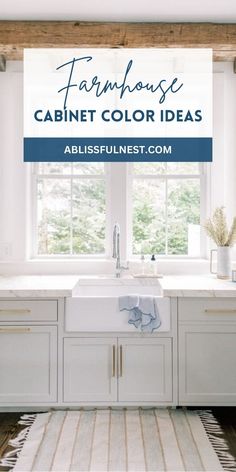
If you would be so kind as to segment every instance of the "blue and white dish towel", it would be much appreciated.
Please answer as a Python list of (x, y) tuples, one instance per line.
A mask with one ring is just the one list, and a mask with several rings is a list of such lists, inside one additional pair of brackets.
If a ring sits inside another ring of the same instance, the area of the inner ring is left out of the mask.
[(119, 297), (119, 310), (121, 311), (125, 310), (129, 311), (129, 318), (128, 323), (134, 325), (138, 329), (139, 327), (142, 332), (147, 332), (152, 333), (155, 329), (160, 328), (161, 322), (158, 310), (155, 301), (155, 297), (151, 296), (128, 295)]

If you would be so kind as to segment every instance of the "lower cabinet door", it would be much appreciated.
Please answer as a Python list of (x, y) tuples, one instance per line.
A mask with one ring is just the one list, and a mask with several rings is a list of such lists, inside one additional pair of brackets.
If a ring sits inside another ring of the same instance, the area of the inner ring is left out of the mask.
[(172, 392), (172, 340), (168, 338), (150, 338), (146, 339), (134, 338), (119, 338), (118, 355), (119, 361), (118, 384), (119, 382), (118, 395), (119, 401), (151, 402), (171, 402), (173, 397)]
[(208, 325), (200, 323), (196, 325), (184, 324), (179, 328), (179, 404), (212, 405), (226, 405), (230, 403), (236, 403), (236, 371), (235, 367), (236, 353), (236, 325), (212, 324)]
[(64, 341), (64, 402), (82, 402), (117, 401), (117, 383), (116, 354), (117, 338), (66, 338)]
[(57, 401), (57, 327), (47, 326), (5, 326), (0, 326), (0, 403), (5, 404), (11, 404), (48, 403)]

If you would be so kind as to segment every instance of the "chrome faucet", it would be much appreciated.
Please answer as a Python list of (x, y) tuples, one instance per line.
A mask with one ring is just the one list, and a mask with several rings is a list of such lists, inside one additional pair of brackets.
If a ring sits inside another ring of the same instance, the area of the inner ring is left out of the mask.
[(116, 269), (115, 276), (120, 279), (122, 270), (127, 270), (129, 269), (128, 264), (126, 267), (121, 265), (120, 256), (120, 227), (118, 223), (116, 223), (113, 230), (113, 251), (112, 256), (115, 260), (116, 258)]

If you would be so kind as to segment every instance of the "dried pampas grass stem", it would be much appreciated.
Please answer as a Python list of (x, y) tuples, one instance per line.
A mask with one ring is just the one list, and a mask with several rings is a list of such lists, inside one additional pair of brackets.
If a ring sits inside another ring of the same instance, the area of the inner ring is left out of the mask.
[(220, 207), (215, 209), (212, 219), (208, 219), (205, 224), (204, 227), (208, 236), (214, 241), (217, 246), (227, 246), (231, 247), (235, 244), (236, 240), (236, 217), (234, 217), (230, 230), (229, 230), (227, 225), (226, 218), (224, 210), (224, 207)]

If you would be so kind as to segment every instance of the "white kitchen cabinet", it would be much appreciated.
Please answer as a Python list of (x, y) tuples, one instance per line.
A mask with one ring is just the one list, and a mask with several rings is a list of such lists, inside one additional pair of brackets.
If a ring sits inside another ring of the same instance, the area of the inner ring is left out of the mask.
[(189, 300), (179, 299), (179, 405), (236, 405), (236, 372), (235, 368), (236, 350), (236, 302), (232, 299), (187, 299)]
[(64, 402), (89, 402), (116, 401), (117, 395), (116, 366), (116, 338), (80, 338), (68, 338), (64, 339)]
[(58, 304), (57, 300), (20, 300), (0, 300), (0, 322), (24, 322), (28, 323), (37, 322), (56, 322), (58, 314)]
[(118, 338), (119, 365), (118, 380), (119, 387), (118, 392), (118, 397), (119, 401), (150, 402), (172, 402), (172, 340), (169, 338), (133, 338)]
[(168, 338), (135, 338), (131, 337), (117, 338), (103, 338), (98, 336), (93, 338), (64, 338), (64, 402), (136, 402), (167, 402), (172, 402), (172, 340)]
[(49, 403), (57, 401), (57, 326), (5, 325), (1, 325), (0, 330), (0, 403), (5, 404), (14, 404)]

